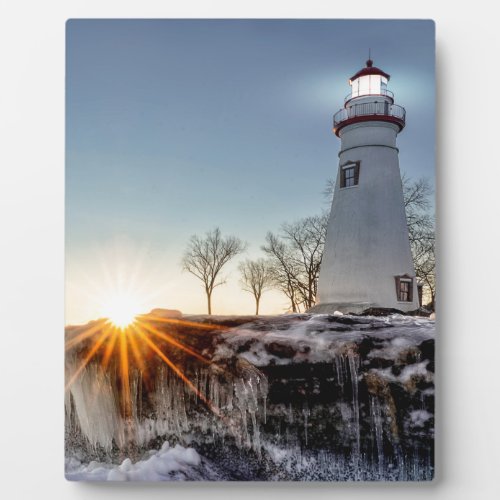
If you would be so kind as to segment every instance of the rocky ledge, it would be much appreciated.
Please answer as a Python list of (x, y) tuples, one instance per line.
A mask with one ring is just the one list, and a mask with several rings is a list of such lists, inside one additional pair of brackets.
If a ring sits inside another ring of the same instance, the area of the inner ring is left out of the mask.
[[(394, 314), (385, 317), (318, 314), (298, 314), (270, 317), (186, 317), (168, 322), (148, 317), (149, 326), (190, 350), (192, 354), (157, 335), (156, 345), (186, 377), (188, 384), (145, 345), (138, 345), (144, 364), (129, 369), (130, 410), (125, 412), (119, 358), (111, 358), (105, 370), (102, 365), (103, 354), (88, 362), (68, 391), (66, 409), (67, 454), (84, 462), (92, 460), (119, 461), (126, 456), (137, 460), (150, 448), (160, 448), (164, 441), (193, 447), (220, 472), (221, 479), (275, 480), (431, 480), (434, 469), (434, 321), (427, 318)], [(90, 347), (84, 342), (67, 354), (68, 378), (78, 370)], [(79, 333), (70, 328), (67, 333), (69, 341)]]

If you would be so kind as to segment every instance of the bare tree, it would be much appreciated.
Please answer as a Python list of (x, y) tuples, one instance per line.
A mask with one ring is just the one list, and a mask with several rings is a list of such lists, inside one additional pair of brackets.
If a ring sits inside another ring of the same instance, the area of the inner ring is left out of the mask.
[(283, 224), (280, 235), (275, 235), (269, 232), (266, 238), (266, 244), (263, 249), (270, 259), (274, 284), (279, 289), (291, 300), (292, 311), (296, 312), (301, 305), (307, 310), (315, 304), (317, 292), (317, 283), (326, 235), (326, 230), (328, 219), (328, 214), (307, 217), (291, 224), (287, 223)]
[(241, 275), (241, 282), (243, 290), (247, 291), (253, 294), (256, 304), (256, 315), (259, 315), (259, 306), (262, 293), (272, 284), (272, 276), (267, 262), (262, 258), (254, 261), (248, 260), (240, 263), (239, 267)]
[(208, 310), (208, 314), (212, 315), (211, 299), (214, 288), (225, 283), (226, 279), (220, 276), (222, 268), (234, 257), (244, 251), (246, 246), (241, 240), (234, 236), (222, 237), (220, 229), (217, 226), (214, 230), (207, 232), (203, 239), (194, 234), (190, 239), (182, 261), (183, 269), (189, 272), (202, 281), (207, 298)]
[(429, 305), (434, 309), (435, 297), (435, 224), (433, 215), (429, 212), (431, 207), (430, 198), (433, 192), (428, 180), (424, 177), (413, 181), (404, 174), (402, 180), (404, 201), (409, 235), (410, 242), (416, 275), (418, 280), (423, 284), (425, 293), (430, 300)]
[(402, 177), (403, 195), (410, 242), (412, 243), (422, 239), (427, 239), (430, 233), (434, 233), (434, 223), (432, 215), (429, 212), (431, 205), (429, 199), (433, 192), (428, 180), (424, 177), (413, 181), (404, 173)]
[(335, 179), (333, 178), (328, 178), (324, 189), (322, 193), (324, 197), (327, 204), (331, 205), (333, 199), (335, 188)]
[(316, 303), (317, 285), (326, 236), (326, 232), (328, 220), (328, 213), (323, 215), (307, 217), (291, 224), (284, 224), (282, 227), (283, 238), (289, 243), (292, 249), (292, 255), (296, 262), (297, 266), (300, 270), (300, 274), (297, 278), (301, 297), (301, 301), (306, 309), (311, 308)]
[(299, 274), (299, 270), (295, 260), (291, 256), (291, 249), (275, 234), (268, 232), (266, 236), (266, 244), (262, 248), (265, 253), (269, 256), (269, 270), (273, 286), (287, 296), (290, 301), (292, 312), (299, 312), (300, 299), (298, 289), (297, 277)]
[(419, 281), (423, 284), (426, 297), (429, 301), (427, 305), (434, 310), (435, 304), (436, 285), (435, 280), (435, 268), (436, 264), (435, 259), (435, 244), (434, 231), (428, 233), (426, 238), (420, 238), (411, 244), (415, 268), (416, 275)]

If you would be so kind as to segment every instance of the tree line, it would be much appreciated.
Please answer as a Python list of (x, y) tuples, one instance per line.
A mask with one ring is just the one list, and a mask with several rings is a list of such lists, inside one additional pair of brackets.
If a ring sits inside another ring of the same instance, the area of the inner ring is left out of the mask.
[[(266, 290), (273, 289), (280, 291), (289, 300), (289, 309), (293, 312), (299, 312), (311, 308), (316, 302), (318, 277), (325, 243), (329, 215), (326, 211), (319, 215), (306, 217), (291, 223), (284, 223), (278, 232), (268, 232), (261, 248), (264, 256), (255, 260), (245, 259), (239, 263), (240, 284), (243, 290), (252, 294), (255, 301), (255, 314), (258, 315), (262, 296)], [(413, 181), (403, 174), (402, 180), (404, 200), (410, 242), (417, 279), (424, 285), (424, 300), (430, 309), (434, 309), (435, 297), (435, 222), (430, 210), (432, 191), (429, 181), (423, 177)], [(182, 267), (201, 281), (207, 300), (208, 315), (212, 314), (212, 296), (215, 288), (224, 285), (227, 280), (222, 271), (226, 264), (245, 251), (248, 245), (236, 236), (223, 236), (220, 227), (207, 232), (203, 237), (192, 235), (182, 258)], [(328, 202), (332, 200), (334, 189), (334, 181), (329, 179), (324, 194)]]

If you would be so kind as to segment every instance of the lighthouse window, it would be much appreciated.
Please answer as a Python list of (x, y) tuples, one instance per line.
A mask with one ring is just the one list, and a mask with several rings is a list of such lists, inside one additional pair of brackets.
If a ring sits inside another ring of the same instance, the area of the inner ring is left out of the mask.
[(355, 163), (351, 163), (341, 167), (340, 184), (340, 188), (351, 187), (357, 185), (359, 180), (359, 162)]
[(354, 170), (355, 170), (354, 166), (344, 169), (344, 173), (345, 187), (349, 187), (354, 185), (355, 178), (354, 175)]
[(401, 281), (400, 288), (400, 295), (399, 300), (402, 301), (408, 301), (409, 299), (409, 287), (410, 283), (406, 281)]
[(396, 277), (396, 288), (398, 301), (403, 302), (411, 302), (413, 299), (412, 295), (413, 287), (413, 282), (412, 278), (402, 277)]

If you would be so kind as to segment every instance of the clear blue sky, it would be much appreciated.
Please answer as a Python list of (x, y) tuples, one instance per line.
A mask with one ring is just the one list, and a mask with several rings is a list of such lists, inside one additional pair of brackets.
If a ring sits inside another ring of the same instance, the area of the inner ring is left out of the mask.
[[(434, 96), (434, 26), (431, 21), (319, 20), (71, 20), (67, 24), (66, 145), (67, 322), (86, 321), (97, 313), (83, 299), (102, 279), (103, 267), (113, 267), (119, 259), (125, 269), (135, 266), (159, 292), (146, 305), (179, 308), (187, 312), (204, 312), (204, 295), (195, 278), (180, 272), (180, 260), (189, 236), (219, 226), (224, 233), (233, 233), (249, 243), (248, 257), (258, 257), (267, 230), (277, 230), (283, 222), (314, 214), (326, 208), (322, 193), (327, 179), (335, 176), (339, 141), (331, 132), (332, 115), (343, 105), (343, 97), (349, 93), (348, 78), (364, 65), (370, 47), (374, 63), (392, 76), (388, 86), (407, 111), (407, 126), (398, 139), (401, 169), (411, 177), (425, 176), (434, 182)], [(252, 312), (252, 296), (239, 292), (238, 276), (232, 266), (227, 286), (214, 292), (215, 313)], [(263, 298), (263, 312), (281, 312), (287, 301), (271, 292)]]

